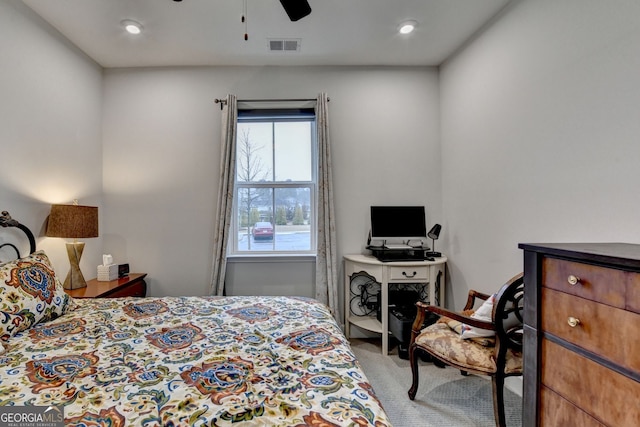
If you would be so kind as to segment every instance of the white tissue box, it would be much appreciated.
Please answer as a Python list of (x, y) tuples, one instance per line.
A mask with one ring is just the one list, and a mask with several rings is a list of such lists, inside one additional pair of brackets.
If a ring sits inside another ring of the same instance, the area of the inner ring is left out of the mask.
[(99, 265), (97, 268), (97, 281), (110, 281), (114, 280), (118, 278), (118, 264), (112, 264), (110, 265)]

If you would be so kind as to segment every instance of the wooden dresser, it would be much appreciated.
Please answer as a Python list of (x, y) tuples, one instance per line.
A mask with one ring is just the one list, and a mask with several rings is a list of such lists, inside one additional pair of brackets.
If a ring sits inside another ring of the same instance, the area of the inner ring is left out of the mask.
[(89, 280), (86, 287), (70, 290), (65, 290), (65, 292), (75, 298), (108, 298), (131, 297), (145, 297), (147, 288), (146, 282), (144, 280), (147, 275), (146, 273), (131, 273), (126, 276), (110, 281), (99, 281), (96, 279)]
[(568, 244), (519, 244), (524, 251), (525, 309), (524, 320), (524, 359), (523, 426), (608, 426), (613, 427), (640, 426), (640, 245), (613, 243), (572, 243)]

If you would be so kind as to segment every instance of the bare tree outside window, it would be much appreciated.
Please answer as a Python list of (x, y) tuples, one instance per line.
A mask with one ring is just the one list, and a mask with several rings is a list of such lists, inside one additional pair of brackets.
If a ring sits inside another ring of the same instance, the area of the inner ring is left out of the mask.
[[(261, 156), (257, 154), (265, 147), (251, 141), (251, 128), (242, 128), (238, 137), (237, 152), (237, 178), (239, 182), (245, 182), (249, 183), (253, 182), (266, 181), (271, 171), (263, 164)], [(238, 201), (240, 226), (246, 228), (246, 233), (249, 249), (251, 248), (251, 226), (261, 220), (257, 207), (264, 194), (258, 189), (249, 187), (240, 193), (240, 200)]]

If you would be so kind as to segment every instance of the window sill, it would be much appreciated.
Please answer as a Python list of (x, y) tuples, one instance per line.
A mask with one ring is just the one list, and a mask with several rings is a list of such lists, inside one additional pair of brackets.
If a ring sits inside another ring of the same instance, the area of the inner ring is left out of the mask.
[(316, 254), (250, 254), (244, 255), (231, 255), (227, 256), (227, 261), (231, 263), (241, 263), (245, 262), (252, 263), (257, 263), (261, 262), (270, 263), (277, 263), (281, 262), (285, 263), (298, 262), (315, 262), (316, 258)]

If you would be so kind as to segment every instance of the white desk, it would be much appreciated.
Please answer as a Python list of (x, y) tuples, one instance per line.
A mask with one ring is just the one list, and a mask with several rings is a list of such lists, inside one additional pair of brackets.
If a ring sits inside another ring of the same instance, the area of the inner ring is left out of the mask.
[[(345, 334), (349, 339), (350, 333), (350, 326), (354, 325), (365, 330), (380, 333), (382, 337), (382, 351), (383, 355), (388, 355), (388, 334), (389, 328), (388, 319), (389, 283), (414, 283), (428, 286), (428, 304), (445, 306), (445, 271), (446, 257), (439, 257), (432, 261), (418, 261), (382, 262), (373, 256), (358, 254), (344, 256), (345, 322)], [(352, 296), (351, 291), (351, 279), (362, 271), (372, 277), (380, 284), (381, 292), (381, 321), (377, 320), (375, 313), (371, 316), (355, 316), (351, 311), (350, 304)], [(439, 289), (436, 289), (436, 283), (440, 273)]]

